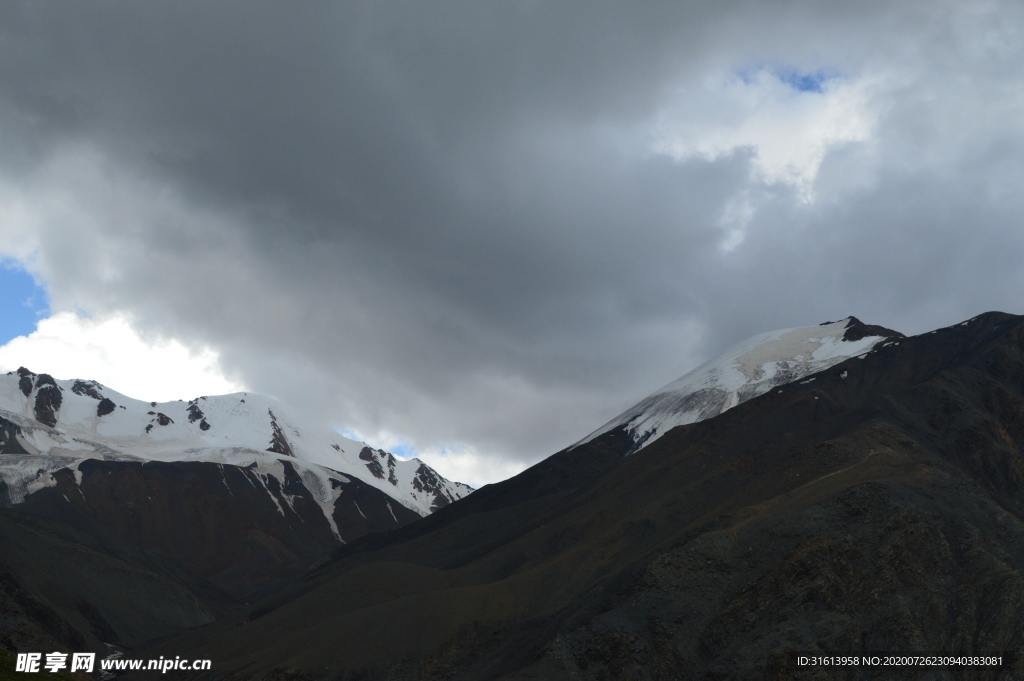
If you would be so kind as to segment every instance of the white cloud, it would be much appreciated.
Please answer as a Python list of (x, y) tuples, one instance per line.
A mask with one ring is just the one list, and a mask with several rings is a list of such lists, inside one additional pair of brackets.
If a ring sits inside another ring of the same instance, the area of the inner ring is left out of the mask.
[(241, 383), (225, 376), (220, 367), (217, 353), (207, 348), (191, 350), (175, 339), (141, 338), (125, 317), (112, 317), (100, 320), (93, 320), (71, 312), (60, 312), (39, 322), (36, 331), (29, 335), (16, 337), (0, 348), (0, 371), (12, 371), (23, 365), (38, 373), (46, 372), (60, 379), (82, 378), (95, 380), (126, 395), (139, 399), (164, 401), (191, 398), (201, 394), (221, 394), (245, 390)]
[[(477, 23), (442, 22), (428, 35), (403, 11), (397, 24), (381, 13), (379, 29), (408, 39), (375, 42), (361, 33), (308, 42), (324, 21), (281, 33), (307, 41), (284, 48), (235, 41), (230, 22), (209, 28), (232, 36), (203, 75), (208, 86), (166, 77), (166, 22), (119, 25), (98, 16), (88, 35), (156, 34), (123, 50), (123, 41), (55, 41), (45, 32), (66, 18), (60, 11), (0, 45), (8, 57), (0, 111), (7, 146), (0, 165), (0, 253), (23, 263), (47, 288), (54, 309), (128, 315), (134, 328), (218, 348), (223, 366), (318, 422), (400, 432), (424, 449), (439, 443), (434, 460), (447, 477), (472, 479), (479, 460), (533, 462), (579, 438), (697, 361), (753, 333), (852, 314), (906, 331), (931, 328), (990, 309), (1019, 309), (1024, 129), (1022, 12), (1010, 3), (879, 3), (870, 11), (840, 3), (714, 9), (629, 12), (563, 12), (550, 2), (538, 16), (495, 33), (500, 43), (480, 39)], [(306, 88), (270, 77), (305, 62)], [(800, 76), (823, 65), (837, 75), (801, 90)], [(736, 71), (755, 58), (799, 69)], [(345, 58), (370, 43), (380, 48), (381, 62)], [(337, 45), (340, 60), (305, 51), (308, 45)], [(680, 322), (692, 319), (705, 333), (689, 335)], [(582, 39), (566, 42), (560, 27), (571, 27)], [(324, 98), (322, 92), (354, 92), (360, 97)], [(239, 86), (226, 97), (221, 82)]]
[[(706, 79), (702, 87), (684, 89), (657, 117), (654, 150), (679, 159), (695, 157), (713, 160), (743, 149), (752, 149), (755, 179), (768, 183), (785, 183), (795, 187), (804, 201), (813, 201), (813, 183), (827, 151), (836, 145), (869, 140), (877, 117), (871, 106), (871, 93), (877, 79), (869, 77), (823, 79), (819, 91), (797, 89), (788, 79), (769, 69), (761, 69), (746, 75), (734, 74)], [(735, 225), (728, 225), (726, 229), (735, 230)]]
[(369, 434), (348, 428), (339, 430), (345, 437), (366, 443), (372, 447), (388, 451), (404, 459), (417, 458), (429, 465), (448, 480), (461, 482), (477, 488), (509, 478), (521, 472), (527, 467), (526, 463), (504, 459), (493, 455), (483, 455), (475, 447), (464, 445), (443, 446), (433, 445), (420, 448), (410, 439), (386, 430), (379, 430)]
[(528, 466), (524, 463), (482, 454), (474, 448), (469, 446), (453, 448), (431, 447), (416, 451), (416, 456), (450, 480), (463, 482), (477, 488), (509, 478), (523, 471)]

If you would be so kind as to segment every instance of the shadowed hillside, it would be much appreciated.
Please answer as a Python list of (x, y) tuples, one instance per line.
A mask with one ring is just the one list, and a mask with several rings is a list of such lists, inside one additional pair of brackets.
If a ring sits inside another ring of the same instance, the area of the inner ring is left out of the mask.
[[(1024, 666), (1013, 654), (1024, 642), (1024, 324), (1020, 318), (992, 312), (951, 328), (882, 344), (869, 353), (739, 405), (715, 419), (677, 428), (632, 457), (618, 459), (629, 443), (615, 431), (573, 450), (561, 452), (511, 480), (492, 486), (402, 530), (357, 541), (293, 587), (247, 611), (144, 651), (214, 659), (214, 677), (322, 679), (572, 679), (1019, 678)], [(1001, 670), (950, 669), (947, 676), (927, 676), (923, 669), (855, 670), (798, 668), (795, 654), (876, 651), (1005, 654)]]

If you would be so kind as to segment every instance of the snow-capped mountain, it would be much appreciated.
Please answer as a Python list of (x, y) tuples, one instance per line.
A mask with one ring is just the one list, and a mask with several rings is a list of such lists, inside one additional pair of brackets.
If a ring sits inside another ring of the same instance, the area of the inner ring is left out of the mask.
[(283, 463), (287, 463), (296, 471), (329, 520), (341, 486), (349, 475), (378, 489), (422, 516), (472, 492), (472, 487), (447, 480), (418, 459), (402, 460), (387, 452), (304, 423), (275, 399), (250, 393), (198, 397), (189, 401), (146, 402), (131, 398), (91, 380), (60, 380), (23, 369), (0, 376), (0, 452), (19, 455), (0, 457), (0, 480), (6, 483), (9, 503), (18, 503), (26, 494), (54, 483), (51, 473), (67, 467), (76, 472), (84, 460), (208, 462), (249, 468), (264, 485), (272, 485), (270, 477), (284, 484)]
[(651, 394), (574, 445), (578, 446), (617, 428), (625, 428), (634, 442), (633, 451), (643, 448), (673, 428), (711, 418), (775, 387), (796, 381), (846, 360), (867, 353), (877, 344), (889, 338), (903, 338), (903, 334), (878, 326), (865, 324), (853, 316), (836, 322), (827, 322), (817, 326), (776, 330), (751, 337)]

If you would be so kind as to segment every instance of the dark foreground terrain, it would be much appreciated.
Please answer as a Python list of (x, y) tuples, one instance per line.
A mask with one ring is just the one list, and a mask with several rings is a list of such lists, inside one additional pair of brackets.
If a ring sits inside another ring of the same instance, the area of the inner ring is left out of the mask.
[[(213, 678), (322, 679), (1021, 679), (1024, 670), (1024, 554), (1024, 319), (994, 312), (947, 329), (886, 343), (862, 359), (851, 359), (805, 381), (774, 390), (708, 421), (678, 428), (632, 456), (620, 458), (631, 444), (623, 431), (613, 431), (584, 446), (561, 452), (511, 480), (492, 486), (401, 530), (369, 536), (338, 551), (331, 560), (268, 600), (138, 651), (139, 656), (175, 655), (214, 659)], [(1003, 666), (995, 668), (810, 668), (797, 665), (797, 655), (886, 653), (928, 652), (1003, 656)]]
[[(285, 484), (263, 487), (253, 482), (257, 473), (248, 468), (201, 462), (146, 462), (86, 461), (79, 466), (79, 479), (67, 468), (55, 473), (55, 485), (38, 490), (14, 507), (0, 507), (0, 650), (109, 652), (107, 644), (130, 647), (210, 622), (264, 594), (275, 592), (339, 546), (323, 513), (290, 465), (284, 464)], [(339, 532), (350, 539), (412, 522), (420, 517), (362, 481), (349, 479), (332, 515)]]
[[(42, 547), (19, 563), (18, 575), (61, 571), (54, 579), (68, 594), (57, 606), (26, 616), (46, 587), (0, 576), (0, 620), (34, 622), (30, 635), (73, 645), (68, 636), (89, 630), (90, 604), (112, 583), (109, 572), (126, 563), (124, 584), (148, 595), (120, 636), (131, 657), (211, 658), (210, 679), (364, 680), (845, 679), (1024, 679), (1024, 536), (1024, 318), (990, 312), (963, 324), (916, 337), (893, 339), (871, 353), (739, 405), (714, 419), (678, 428), (628, 458), (633, 442), (621, 429), (555, 455), (513, 479), (484, 488), (422, 520), (349, 543), (307, 573), (259, 601), (227, 595), (224, 572), (194, 575), (159, 551), (85, 541), (54, 516), (0, 513), (0, 540)], [(912, 653), (1002, 655), (1002, 667), (895, 668), (799, 666), (798, 655)], [(47, 567), (45, 555), (85, 555), (81, 563)]]

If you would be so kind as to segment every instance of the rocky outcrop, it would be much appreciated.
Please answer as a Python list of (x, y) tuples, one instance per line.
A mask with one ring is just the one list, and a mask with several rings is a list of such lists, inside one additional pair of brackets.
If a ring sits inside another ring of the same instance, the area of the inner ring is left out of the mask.
[(273, 411), (268, 410), (270, 418), (272, 431), (272, 439), (266, 451), (272, 452), (288, 456), (294, 458), (294, 453), (282, 429), (278, 423)]
[(145, 429), (145, 433), (150, 433), (155, 425), (158, 426), (167, 426), (175, 422), (165, 414), (158, 412), (150, 411), (146, 413), (153, 417)]
[(20, 427), (11, 421), (0, 416), (0, 454), (29, 454), (18, 440), (18, 436), (21, 432)]
[(384, 479), (384, 469), (382, 465), (374, 455), (374, 450), (369, 447), (365, 447), (360, 451), (359, 458), (364, 461), (367, 468), (373, 476), (379, 479)]
[(19, 377), (19, 388), (23, 394), (27, 397), (31, 394), (33, 387), (35, 374), (24, 367), (19, 367), (17, 373)]
[(450, 497), (447, 493), (435, 471), (425, 465), (420, 465), (413, 480), (413, 485), (416, 490), (421, 491), (433, 496), (433, 502), (431, 508), (431, 512), (450, 504), (454, 499)]
[(103, 395), (99, 392), (99, 385), (94, 381), (88, 381), (76, 380), (72, 387), (72, 391), (76, 394), (91, 397), (96, 400), (100, 400), (104, 399)]
[(49, 374), (40, 374), (35, 381), (36, 395), (34, 406), (34, 415), (36, 420), (48, 426), (53, 427), (57, 425), (57, 415), (63, 400), (61, 389)]
[(108, 398), (104, 397), (100, 401), (97, 406), (97, 416), (101, 417), (111, 413), (115, 410), (116, 406), (114, 402)]
[(879, 336), (889, 338), (905, 338), (904, 334), (882, 326), (865, 324), (855, 317), (851, 316), (841, 340), (849, 342), (858, 341), (866, 337)]
[[(204, 413), (198, 404), (200, 400), (206, 400), (206, 396), (189, 400), (187, 411), (189, 423), (194, 423), (199, 422), (199, 428), (204, 431), (209, 430), (211, 426), (207, 420)], [(240, 401), (244, 403), (244, 399)]]

